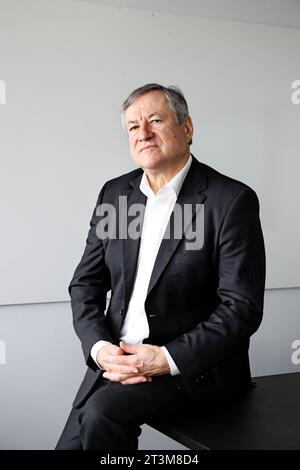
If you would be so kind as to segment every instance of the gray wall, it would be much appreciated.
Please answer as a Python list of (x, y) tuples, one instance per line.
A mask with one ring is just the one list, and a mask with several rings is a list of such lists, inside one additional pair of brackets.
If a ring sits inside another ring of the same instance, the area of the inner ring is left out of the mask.
[(0, 79), (6, 82), (6, 104), (0, 107), (1, 167), (0, 180), (1, 241), (0, 246), (0, 304), (55, 302), (68, 300), (67, 286), (99, 190), (106, 180), (134, 168), (129, 155), (127, 138), (120, 125), (119, 113), (122, 101), (135, 86), (151, 81), (180, 85), (185, 92), (195, 127), (192, 150), (199, 159), (223, 172), (250, 185), (258, 194), (261, 204), (261, 216), (267, 251), (267, 288), (296, 287), (300, 285), (300, 266), (294, 254), (299, 252), (298, 234), (300, 229), (298, 203), (300, 196), (298, 177), (300, 171), (299, 108), (291, 100), (291, 85), (299, 76), (300, 29), (208, 18), (192, 15), (162, 13), (133, 8), (119, 8), (98, 3), (66, 0), (0, 0), (0, 45)]
[[(194, 152), (224, 173), (237, 166), (234, 176), (261, 188), (261, 194), (271, 198), (280, 196), (280, 204), (291, 209), (291, 178), (298, 179), (298, 171), (288, 174), (287, 158), (295, 153), (295, 164), (299, 165), (297, 146), (299, 109), (290, 103), (291, 80), (300, 78), (297, 49), (300, 32), (285, 27), (300, 27), (299, 4), (291, 0), (227, 1), (211, 1), (123, 0), (74, 2), (67, 0), (0, 0), (0, 44), (1, 80), (5, 80), (7, 88), (7, 104), (0, 106), (1, 175), (0, 195), (1, 211), (0, 278), (2, 303), (13, 304), (0, 306), (0, 449), (52, 449), (59, 436), (85, 369), (79, 342), (73, 331), (69, 302), (39, 303), (44, 300), (67, 300), (67, 283), (80, 254), (91, 211), (101, 180), (116, 175), (115, 164), (103, 166), (103, 160), (109, 161), (103, 147), (119, 157), (119, 174), (131, 165), (125, 154), (127, 143), (119, 128), (118, 117), (120, 102), (135, 84), (153, 80), (179, 84), (187, 93), (198, 134), (195, 138)], [(286, 288), (266, 291), (264, 320), (251, 345), (252, 376), (300, 371), (300, 366), (292, 363), (292, 342), (300, 339), (300, 288)], [(272, 223), (266, 225), (269, 245), (279, 238), (284, 250), (277, 250), (278, 257), (271, 257), (274, 263), (272, 286), (296, 285), (299, 263), (297, 231), (290, 231), (297, 249), (279, 237), (273, 222), (280, 218), (281, 227), (291, 227), (287, 212), (282, 220), (274, 200), (274, 208), (267, 213)], [(155, 19), (156, 35), (147, 34), (148, 49), (157, 53), (143, 53), (143, 66), (136, 67), (136, 54), (123, 54), (120, 47), (125, 45), (119, 29), (125, 26), (117, 17), (134, 24), (128, 31), (135, 36), (135, 18), (141, 22), (141, 38), (144, 34), (144, 24), (151, 29)], [(204, 37), (197, 47), (183, 47), (189, 69), (177, 67), (178, 47), (173, 47), (172, 35), (157, 37), (157, 25), (165, 23), (177, 36), (190, 33), (192, 45), (198, 30)], [(140, 449), (178, 449), (183, 447), (145, 425), (140, 441)], [(262, 134), (260, 139), (249, 139), (256, 149), (244, 145), (240, 124), (252, 135), (255, 124)], [(105, 112), (107, 117), (100, 134), (99, 119), (103, 117), (103, 104), (113, 79), (117, 85), (116, 93), (111, 93)], [(72, 228), (72, 240), (68, 243), (61, 237), (63, 223)], [(235, 67), (217, 59), (216, 50), (223, 56), (222, 46)], [(233, 19), (234, 23), (195, 18), (197, 15)], [(272, 160), (273, 173), (262, 165), (267, 151)], [(144, 14), (134, 8), (124, 11), (118, 4), (155, 10)], [(195, 54), (204, 45), (202, 56), (212, 68), (203, 67), (203, 60), (195, 60)], [(284, 28), (245, 25), (238, 20), (280, 26)], [(159, 74), (153, 75), (153, 58), (160, 58)], [(261, 167), (253, 166), (253, 158), (259, 158), (258, 149), (262, 154)], [(51, 263), (45, 266), (45, 240), (48, 236), (47, 253)], [(217, 30), (222, 34), (211, 54)], [(285, 272), (292, 281), (281, 284)], [(103, 41), (103, 34), (112, 35), (112, 41)], [(294, 223), (299, 212), (295, 198)], [(114, 5), (115, 9), (101, 7), (98, 3)], [(222, 74), (214, 65), (224, 63)], [(293, 126), (288, 125), (286, 114), (291, 115)], [(155, 14), (160, 9), (173, 15)], [(84, 187), (85, 205), (79, 190)], [(233, 108), (234, 100), (240, 100), (239, 107)], [(230, 118), (233, 126), (224, 130)], [(196, 83), (197, 101), (192, 90)], [(266, 178), (271, 176), (272, 184), (266, 184)], [(62, 253), (71, 263), (63, 262)], [(288, 263), (287, 250), (293, 261)], [(116, 122), (114, 131), (108, 126)], [(71, 210), (63, 211), (63, 203)], [(235, 63), (233, 50), (238, 51)], [(263, 204), (262, 211), (271, 206)]]
[[(6, 345), (6, 364), (0, 365), (0, 391), (1, 395), (0, 408), (0, 449), (52, 449), (57, 440), (69, 412), (72, 400), (82, 378), (85, 368), (79, 342), (72, 328), (70, 302), (62, 303), (35, 304), (0, 307), (0, 340), (4, 340)], [(300, 339), (300, 318), (299, 314), (300, 296), (300, 289), (267, 290), (265, 300), (265, 313), (262, 325), (252, 340), (251, 355), (252, 375), (256, 376), (300, 371), (300, 365), (293, 365), (291, 358), (292, 352), (291, 345), (294, 340)], [(146, 426), (140, 439), (140, 448), (149, 449), (178, 449), (183, 447)]]

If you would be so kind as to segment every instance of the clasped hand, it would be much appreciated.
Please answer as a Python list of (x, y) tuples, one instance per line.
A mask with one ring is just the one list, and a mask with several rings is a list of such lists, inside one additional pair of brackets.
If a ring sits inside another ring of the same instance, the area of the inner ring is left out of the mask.
[(113, 345), (106, 345), (101, 348), (97, 355), (97, 362), (105, 371), (103, 374), (104, 377), (112, 381), (116, 381), (125, 384), (135, 384), (152, 381), (151, 376), (158, 375), (162, 375), (170, 372), (169, 366), (164, 353), (159, 346), (147, 344), (131, 344), (121, 341), (119, 346)]

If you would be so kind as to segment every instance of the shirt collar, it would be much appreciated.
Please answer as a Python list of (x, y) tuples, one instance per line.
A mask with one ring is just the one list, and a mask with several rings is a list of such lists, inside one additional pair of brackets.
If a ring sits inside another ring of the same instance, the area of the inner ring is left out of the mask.
[[(181, 169), (169, 182), (158, 191), (157, 195), (166, 188), (172, 189), (175, 193), (177, 198), (185, 178), (190, 168), (192, 161), (192, 157), (190, 153), (188, 160)], [(144, 171), (140, 184), (140, 190), (148, 197), (154, 197), (156, 196), (150, 186), (145, 172)]]

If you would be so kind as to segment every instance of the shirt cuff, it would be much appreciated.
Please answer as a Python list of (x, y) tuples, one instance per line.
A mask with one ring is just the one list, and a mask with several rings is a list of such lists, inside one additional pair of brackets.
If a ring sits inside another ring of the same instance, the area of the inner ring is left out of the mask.
[(170, 374), (173, 376), (181, 374), (177, 367), (175, 363), (170, 354), (165, 346), (162, 346), (161, 348), (163, 351), (166, 357), (167, 361), (169, 365), (170, 370)]
[(106, 370), (102, 368), (97, 361), (97, 354), (102, 347), (108, 344), (113, 344), (107, 341), (101, 340), (97, 342), (96, 342), (91, 349), (90, 354), (92, 358), (97, 365), (101, 370)]

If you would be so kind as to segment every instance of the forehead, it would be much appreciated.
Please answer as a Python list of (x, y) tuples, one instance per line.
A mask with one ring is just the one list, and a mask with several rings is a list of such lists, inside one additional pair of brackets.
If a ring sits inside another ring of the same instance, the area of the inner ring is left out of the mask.
[(147, 93), (143, 95), (138, 98), (126, 109), (125, 114), (125, 120), (140, 119), (146, 117), (157, 112), (166, 114), (167, 113), (172, 113), (169, 105), (163, 93), (159, 90), (155, 90)]

